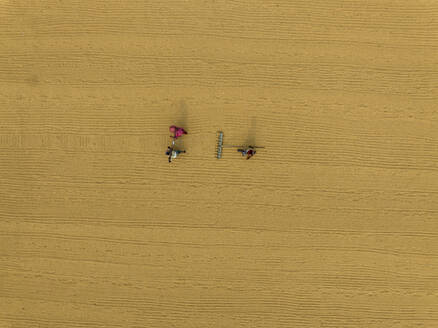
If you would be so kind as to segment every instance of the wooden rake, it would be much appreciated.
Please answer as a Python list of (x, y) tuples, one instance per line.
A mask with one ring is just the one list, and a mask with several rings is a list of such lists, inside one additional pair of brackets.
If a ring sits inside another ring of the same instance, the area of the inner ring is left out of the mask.
[[(224, 145), (223, 142), (224, 135), (222, 131), (217, 131), (218, 133), (217, 153), (217, 159), (219, 159), (223, 156), (222, 155), (223, 148), (244, 148), (247, 146), (239, 145)], [(266, 147), (255, 146), (252, 148), (264, 148)]]

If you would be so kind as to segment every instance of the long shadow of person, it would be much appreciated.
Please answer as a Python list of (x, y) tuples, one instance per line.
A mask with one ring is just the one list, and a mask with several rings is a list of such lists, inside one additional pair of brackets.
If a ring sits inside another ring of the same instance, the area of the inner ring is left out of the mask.
[(256, 136), (257, 126), (256, 117), (252, 117), (251, 119), (251, 123), (248, 129), (248, 136), (246, 140), (245, 146), (256, 146)]

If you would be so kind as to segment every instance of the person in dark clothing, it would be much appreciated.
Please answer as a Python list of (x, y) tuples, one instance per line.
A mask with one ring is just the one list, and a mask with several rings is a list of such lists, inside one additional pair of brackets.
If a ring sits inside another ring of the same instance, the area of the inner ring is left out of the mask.
[(236, 150), (242, 154), (242, 156), (247, 156), (247, 160), (254, 156), (256, 152), (253, 146), (250, 146), (246, 149), (238, 149)]
[(175, 159), (180, 153), (184, 153), (187, 151), (183, 150), (175, 150), (171, 147), (168, 146), (168, 148), (166, 152), (166, 155), (168, 155), (168, 160), (170, 164), (174, 158)]

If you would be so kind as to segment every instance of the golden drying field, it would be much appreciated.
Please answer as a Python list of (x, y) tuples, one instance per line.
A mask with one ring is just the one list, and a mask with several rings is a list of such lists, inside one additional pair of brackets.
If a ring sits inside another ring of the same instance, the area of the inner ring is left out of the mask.
[[(438, 327), (438, 2), (434, 0), (255, 0), (251, 1), (197, 0), (0, 0), (0, 327), (21, 328), (238, 327), (350, 327), (377, 328)], [(255, 144), (264, 147), (248, 162), (234, 150), (225, 147), (222, 160), (214, 158), (218, 130), (224, 131), (224, 144)], [(171, 123), (183, 126), (190, 133), (177, 141), (188, 151), (169, 165), (165, 155)]]

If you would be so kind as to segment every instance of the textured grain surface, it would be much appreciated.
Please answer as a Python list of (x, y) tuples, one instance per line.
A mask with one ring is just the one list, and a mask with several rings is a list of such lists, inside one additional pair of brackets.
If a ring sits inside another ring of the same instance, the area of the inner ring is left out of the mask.
[[(437, 327), (438, 319), (438, 2), (429, 0), (409, 1), (376, 0), (362, 1), (315, 0), (231, 1), (1, 0), (0, 5), (0, 327), (364, 327)], [(225, 131), (225, 144), (254, 143), (267, 147), (247, 162), (231, 149), (226, 149), (220, 162), (214, 158), (217, 129)], [(163, 153), (169, 141), (167, 127), (173, 123), (184, 125), (189, 132), (182, 142), (188, 153), (169, 165)]]

